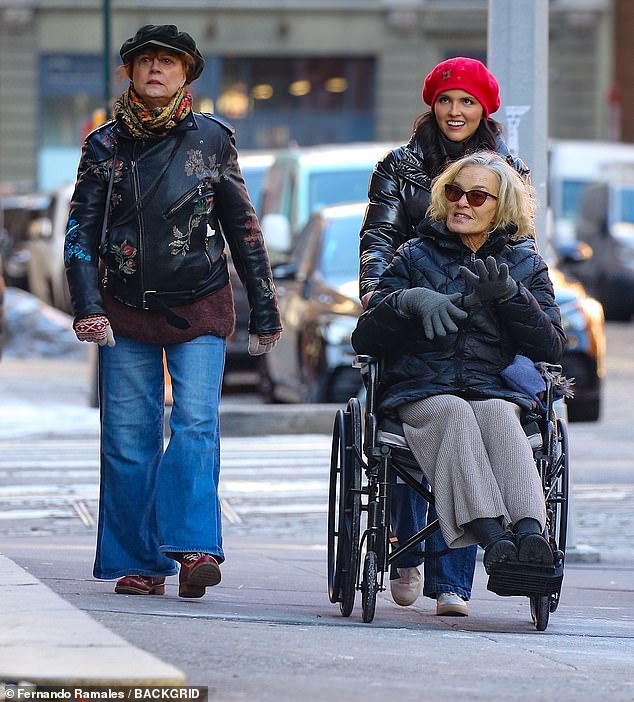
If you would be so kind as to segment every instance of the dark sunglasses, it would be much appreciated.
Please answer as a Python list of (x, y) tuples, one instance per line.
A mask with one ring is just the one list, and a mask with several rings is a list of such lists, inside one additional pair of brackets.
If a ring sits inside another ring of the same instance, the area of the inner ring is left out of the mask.
[(478, 207), (483, 205), (488, 197), (498, 200), (498, 197), (485, 191), (476, 189), (465, 191), (455, 184), (446, 184), (444, 187), (445, 197), (451, 202), (458, 202), (465, 194), (468, 204), (473, 207)]

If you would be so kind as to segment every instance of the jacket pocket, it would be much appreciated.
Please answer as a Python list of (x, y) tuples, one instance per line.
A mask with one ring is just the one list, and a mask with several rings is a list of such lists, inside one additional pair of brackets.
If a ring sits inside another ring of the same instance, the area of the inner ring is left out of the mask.
[(192, 204), (194, 214), (203, 215), (208, 214), (213, 210), (215, 191), (213, 185), (210, 180), (206, 179), (199, 182), (195, 187), (188, 191), (167, 209), (162, 214), (163, 218), (167, 220), (173, 217), (185, 207)]

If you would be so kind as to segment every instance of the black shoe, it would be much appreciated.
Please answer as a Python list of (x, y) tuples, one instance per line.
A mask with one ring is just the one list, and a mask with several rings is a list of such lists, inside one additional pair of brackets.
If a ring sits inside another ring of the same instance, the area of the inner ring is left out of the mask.
[(547, 540), (540, 534), (531, 533), (529, 534), (522, 534), (518, 535), (518, 557), (519, 561), (537, 565), (553, 566), (553, 552)]
[(518, 561), (518, 550), (511, 534), (508, 534), (501, 537), (487, 546), (484, 552), (483, 563), (486, 571), (489, 575), (494, 570), (505, 563), (512, 561)]

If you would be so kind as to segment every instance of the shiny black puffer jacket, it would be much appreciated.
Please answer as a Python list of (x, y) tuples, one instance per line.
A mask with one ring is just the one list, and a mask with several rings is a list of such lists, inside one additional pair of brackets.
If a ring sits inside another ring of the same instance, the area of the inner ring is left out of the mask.
[[(510, 364), (516, 354), (522, 354), (535, 361), (559, 362), (565, 346), (565, 336), (546, 263), (532, 247), (509, 245), (507, 232), (494, 232), (476, 255), (443, 226), (425, 223), (422, 227), (420, 238), (412, 239), (401, 247), (381, 278), (368, 310), (361, 316), (351, 339), (357, 353), (381, 356), (384, 362), (379, 392), (379, 411), (389, 413), (402, 404), (438, 394), (452, 394), (471, 399), (503, 398), (525, 406), (529, 397), (507, 387), (500, 376), (500, 371)], [(468, 318), (458, 323), (459, 331), (427, 341), (420, 319), (407, 317), (398, 311), (398, 301), (402, 291), (414, 287), (426, 287), (445, 294), (459, 293), (463, 296), (473, 291), (459, 273), (461, 264), (473, 270), (476, 256), (483, 259), (494, 255), (498, 265), (507, 262), (512, 277), (518, 284), (518, 293), (508, 301), (480, 303), (468, 308)]]
[[(248, 195), (238, 162), (232, 128), (210, 115), (192, 113), (165, 137), (153, 139), (133, 139), (123, 124), (114, 119), (88, 135), (83, 148), (75, 190), (72, 198), (65, 242), (65, 265), (76, 319), (97, 313), (104, 314), (100, 282), (120, 301), (136, 308), (161, 310), (163, 304), (171, 307), (190, 303), (222, 288), (229, 283), (224, 240), (229, 244), (235, 268), (246, 288), (251, 309), (249, 331), (262, 334), (281, 330), (270, 266), (257, 217)], [(102, 242), (102, 224), (114, 161), (114, 174), (109, 211), (109, 229), (106, 241)]]
[[(425, 169), (424, 155), (418, 142), (413, 137), (410, 142), (391, 151), (375, 166), (369, 185), (369, 202), (360, 234), (360, 298), (377, 287), (379, 278), (399, 246), (414, 236), (416, 228), (424, 217), (430, 202), (431, 179)], [(496, 139), (496, 150), (525, 180), (529, 178), (530, 171), (521, 159), (512, 156), (499, 134)]]

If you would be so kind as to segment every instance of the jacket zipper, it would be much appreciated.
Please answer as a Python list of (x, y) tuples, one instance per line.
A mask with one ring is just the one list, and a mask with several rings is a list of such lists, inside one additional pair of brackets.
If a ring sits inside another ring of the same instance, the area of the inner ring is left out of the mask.
[[(465, 335), (462, 329), (459, 333), (459, 338), (457, 346), (459, 361), (456, 373), (459, 387), (464, 388), (463, 374), (463, 370)], [(473, 265), (477, 258), (476, 253), (472, 251), (469, 256), (469, 260)]]
[(137, 216), (139, 237), (138, 244), (138, 250), (140, 262), (140, 290), (139, 292), (143, 305), (145, 296), (144, 294), (145, 290), (144, 274), (145, 260), (144, 252), (142, 211), (139, 204), (140, 200), (140, 189), (138, 177), (136, 154), (137, 146), (136, 141), (133, 145), (133, 153), (131, 163), (132, 179), (134, 194), (136, 212)]
[(195, 188), (184, 195), (164, 214), (164, 218), (169, 218), (173, 216), (176, 212), (197, 195), (201, 198), (203, 195), (204, 185), (201, 181)]

